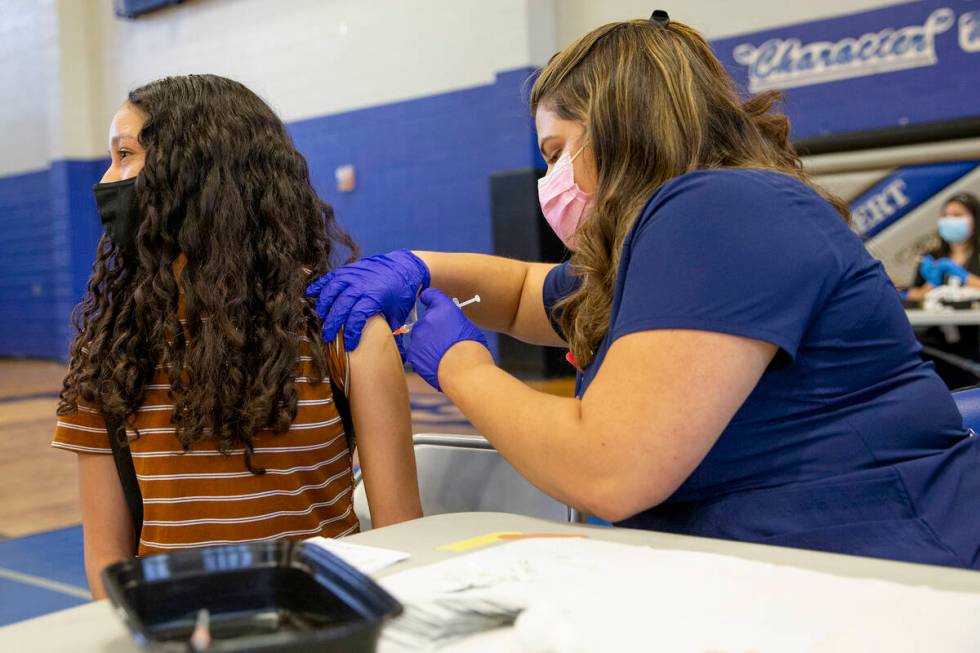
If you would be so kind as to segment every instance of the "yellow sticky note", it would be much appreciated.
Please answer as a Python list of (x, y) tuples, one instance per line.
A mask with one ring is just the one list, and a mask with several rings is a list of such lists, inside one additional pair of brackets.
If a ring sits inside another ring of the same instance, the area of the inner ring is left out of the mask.
[(494, 543), (503, 540), (505, 536), (518, 536), (523, 534), (519, 532), (495, 532), (483, 535), (436, 547), (437, 550), (441, 550), (457, 552), (464, 551)]

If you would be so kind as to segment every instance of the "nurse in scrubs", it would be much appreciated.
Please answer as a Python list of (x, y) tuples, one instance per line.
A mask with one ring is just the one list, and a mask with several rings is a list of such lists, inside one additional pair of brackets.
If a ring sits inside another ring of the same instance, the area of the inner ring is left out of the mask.
[[(419, 288), (426, 309), (409, 336), (407, 359), (422, 377), (446, 394), (522, 475), (557, 499), (622, 526), (980, 569), (980, 444), (964, 427), (951, 394), (926, 362), (889, 278), (847, 226), (845, 205), (810, 182), (789, 142), (787, 118), (771, 111), (774, 93), (741, 101), (724, 69), (700, 34), (656, 11), (653, 18), (600, 26), (557, 54), (539, 74), (530, 95), (547, 173), (539, 188), (544, 216), (572, 251), (571, 261), (555, 266), (472, 254), (396, 251), (336, 270), (310, 286), (328, 341), (344, 325), (348, 349), (354, 348), (366, 318), (382, 312), (393, 328), (405, 323)], [(579, 371), (576, 397), (562, 398), (538, 392), (496, 367), (479, 327), (509, 334), (529, 342), (568, 348)], [(478, 292), (484, 300), (462, 311), (446, 296), (469, 297)]]

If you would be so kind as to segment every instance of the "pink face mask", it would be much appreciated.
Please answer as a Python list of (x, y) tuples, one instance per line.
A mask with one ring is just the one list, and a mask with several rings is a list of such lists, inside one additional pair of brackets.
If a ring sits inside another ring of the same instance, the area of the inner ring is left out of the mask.
[(545, 219), (568, 249), (573, 249), (575, 233), (584, 218), (592, 198), (591, 194), (582, 191), (575, 182), (572, 163), (584, 147), (570, 157), (567, 153), (559, 158), (550, 174), (538, 180), (538, 189), (539, 199)]

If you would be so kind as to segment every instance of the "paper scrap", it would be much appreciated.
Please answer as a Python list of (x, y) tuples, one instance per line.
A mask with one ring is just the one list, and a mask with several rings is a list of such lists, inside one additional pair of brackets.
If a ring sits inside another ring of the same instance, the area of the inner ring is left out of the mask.
[(460, 552), (499, 542), (533, 539), (554, 539), (577, 538), (586, 538), (586, 535), (561, 533), (534, 533), (512, 532), (495, 532), (467, 539), (436, 547), (437, 550)]
[(519, 532), (494, 532), (435, 547), (439, 550), (457, 552), (465, 551), (498, 542), (503, 541), (504, 536), (518, 536), (524, 534)]
[(504, 533), (500, 535), (500, 540), (505, 541), (510, 541), (532, 539), (560, 539), (575, 538), (580, 539), (587, 538), (585, 534), (569, 533), (524, 533), (514, 534)]
[(410, 557), (408, 553), (396, 550), (356, 544), (335, 539), (327, 538), (319, 536), (305, 540), (308, 543), (321, 548), (335, 555), (365, 574), (370, 574), (384, 569)]

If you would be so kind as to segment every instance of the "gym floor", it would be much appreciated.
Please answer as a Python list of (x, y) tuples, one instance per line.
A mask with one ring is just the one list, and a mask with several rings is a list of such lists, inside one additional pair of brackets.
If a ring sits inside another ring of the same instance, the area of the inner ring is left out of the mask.
[[(76, 462), (74, 455), (48, 447), (56, 420), (55, 411), (65, 367), (60, 363), (44, 361), (0, 360), (0, 498), (0, 603), (0, 626), (81, 604), (90, 600), (83, 565), (82, 535), (77, 494)], [(474, 428), (444, 396), (434, 391), (417, 376), (408, 374), (414, 433), (474, 433)], [(531, 382), (538, 389), (555, 394), (570, 396), (574, 387), (571, 379)]]

